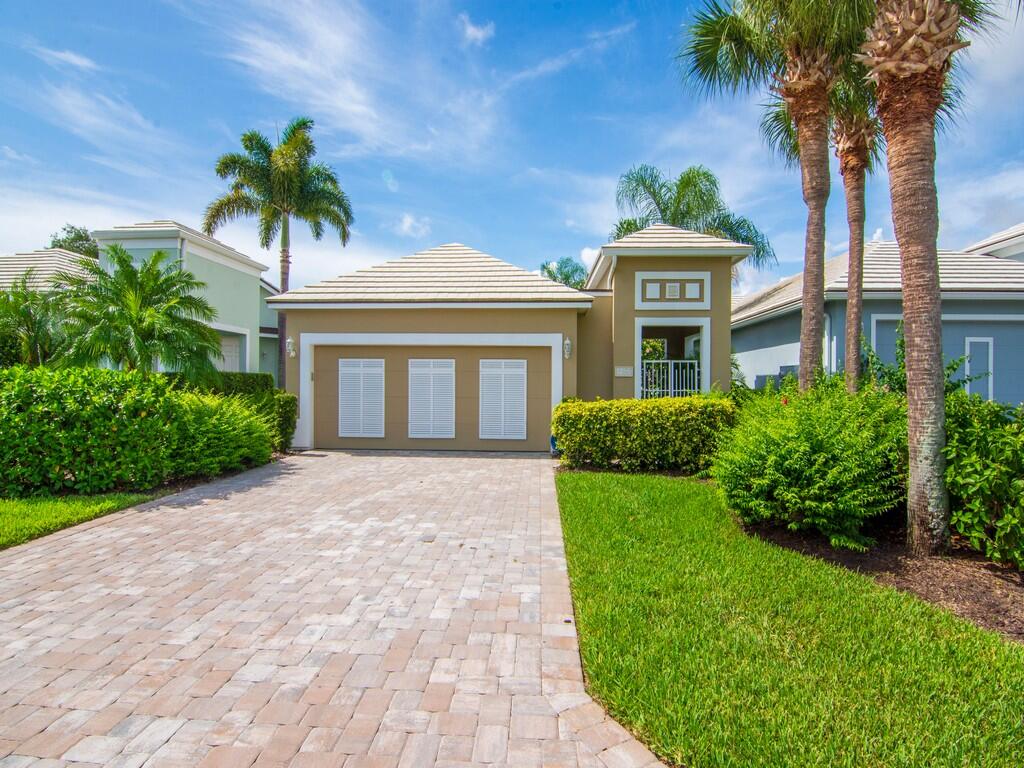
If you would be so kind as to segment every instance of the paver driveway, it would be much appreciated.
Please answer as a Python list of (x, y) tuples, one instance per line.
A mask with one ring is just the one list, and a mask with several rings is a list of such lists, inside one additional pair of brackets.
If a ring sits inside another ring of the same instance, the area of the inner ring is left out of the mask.
[(521, 766), (646, 765), (654, 758), (586, 696), (583, 687), (550, 460), (544, 457), (311, 453), (39, 539), (0, 554), (0, 766), (84, 764), (127, 766), (409, 766), (491, 764)]

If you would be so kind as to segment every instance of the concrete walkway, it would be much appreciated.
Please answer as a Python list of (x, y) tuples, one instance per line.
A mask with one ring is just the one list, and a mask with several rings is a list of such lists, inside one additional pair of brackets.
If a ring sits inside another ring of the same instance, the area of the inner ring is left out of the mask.
[(584, 693), (550, 459), (539, 456), (496, 456), (309, 453), (49, 536), (0, 554), (0, 765), (221, 766), (627, 766), (657, 764), (651, 755)]

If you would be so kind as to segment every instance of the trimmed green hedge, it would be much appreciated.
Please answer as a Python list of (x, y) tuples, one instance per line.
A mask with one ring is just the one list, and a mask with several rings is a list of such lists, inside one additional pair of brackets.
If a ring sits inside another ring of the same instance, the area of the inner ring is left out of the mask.
[(987, 401), (978, 396), (957, 392), (946, 398), (947, 461), (946, 480), (951, 500), (951, 528), (988, 558), (997, 562), (1007, 562), (1024, 571), (1024, 406), (1013, 409), (1003, 404)]
[(186, 380), (181, 374), (172, 372), (162, 374), (171, 382), (172, 388), (183, 389), (195, 389), (216, 394), (233, 395), (251, 395), (275, 391), (273, 376), (269, 373), (247, 372), (219, 372), (215, 381), (198, 384)]
[(680, 470), (686, 472), (698, 472), (708, 468), (722, 433), (735, 422), (736, 406), (722, 395), (696, 395), (679, 398), (601, 400), (590, 402), (570, 400), (559, 405), (553, 414), (552, 430), (564, 464), (571, 467), (609, 468), (616, 465), (627, 471), (650, 470)]
[(196, 476), (210, 477), (229, 470), (267, 462), (271, 449), (271, 434), (264, 419), (241, 399), (173, 390), (167, 377), (91, 368), (49, 369), (18, 366), (0, 371), (0, 495), (13, 496), (61, 492), (98, 493), (114, 489), (146, 489), (166, 481)]

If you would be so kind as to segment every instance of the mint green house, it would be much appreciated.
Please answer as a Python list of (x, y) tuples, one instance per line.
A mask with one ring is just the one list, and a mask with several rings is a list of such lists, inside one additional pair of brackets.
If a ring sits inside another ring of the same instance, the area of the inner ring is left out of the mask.
[(277, 357), (276, 313), (267, 307), (265, 298), (278, 293), (275, 288), (261, 279), (261, 274), (269, 268), (224, 243), (175, 221), (163, 220), (93, 231), (92, 236), (99, 244), (102, 254), (107, 246), (118, 243), (139, 260), (160, 249), (180, 259), (183, 267), (206, 284), (206, 297), (216, 310), (217, 318), (211, 325), (220, 333), (223, 359), (216, 364), (223, 371), (266, 372), (276, 375)]

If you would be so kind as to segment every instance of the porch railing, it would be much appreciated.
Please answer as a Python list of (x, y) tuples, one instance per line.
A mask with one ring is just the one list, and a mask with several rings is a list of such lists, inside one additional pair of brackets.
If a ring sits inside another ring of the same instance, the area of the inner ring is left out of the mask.
[(700, 379), (699, 362), (695, 360), (644, 360), (642, 367), (642, 381), (641, 394), (642, 398), (666, 397), (679, 397), (698, 393), (700, 389)]

